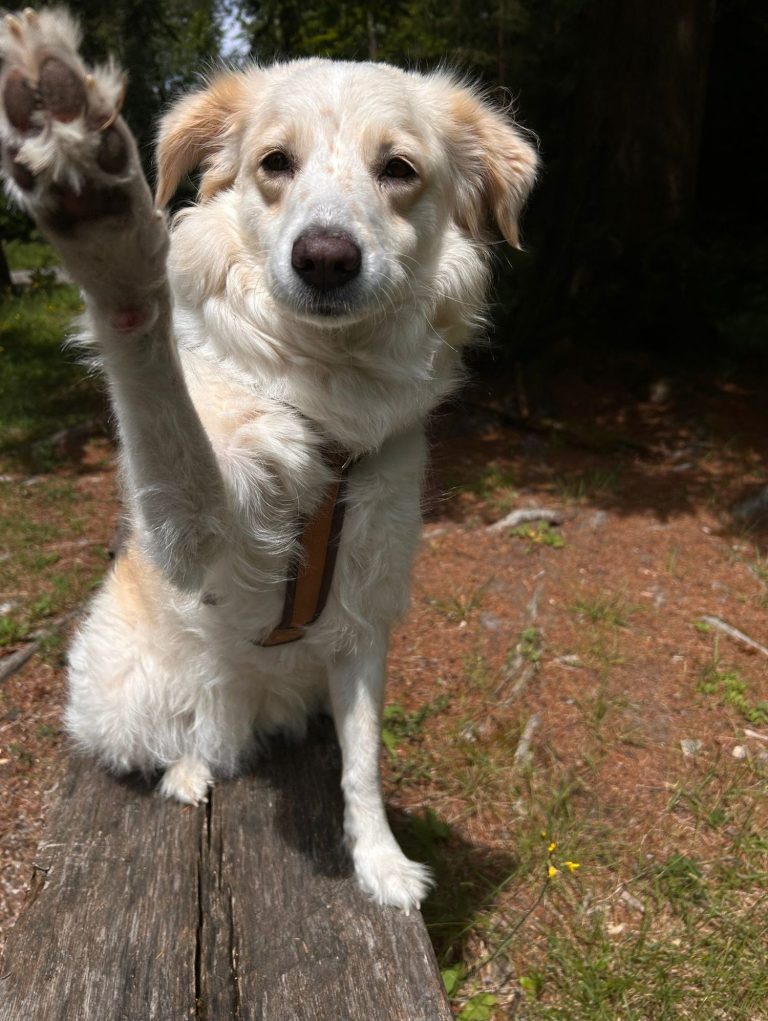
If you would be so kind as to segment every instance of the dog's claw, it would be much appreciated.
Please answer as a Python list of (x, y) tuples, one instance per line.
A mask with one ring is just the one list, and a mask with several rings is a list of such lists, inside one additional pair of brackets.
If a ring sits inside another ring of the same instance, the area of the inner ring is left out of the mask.
[(23, 39), (23, 24), (13, 15), (7, 14), (4, 19), (6, 27), (12, 36), (18, 40)]

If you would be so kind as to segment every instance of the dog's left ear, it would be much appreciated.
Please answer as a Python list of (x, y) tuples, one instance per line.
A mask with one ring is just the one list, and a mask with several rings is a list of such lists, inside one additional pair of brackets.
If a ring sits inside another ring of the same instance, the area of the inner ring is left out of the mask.
[(157, 144), (157, 158), (158, 174), (156, 200), (158, 208), (164, 207), (173, 195), (183, 176), (201, 164), (205, 167), (200, 190), (204, 199), (233, 183), (237, 170), (237, 138), (247, 102), (247, 79), (242, 73), (225, 72), (210, 81), (206, 87), (182, 98), (161, 121)]
[(511, 247), (519, 248), (519, 216), (535, 180), (539, 160), (535, 149), (526, 139), (520, 129), (501, 112), (479, 97), (472, 88), (453, 88), (448, 96), (447, 141), (454, 168), (456, 195), (455, 219), (459, 225), (478, 241), (487, 240), (489, 221), (493, 222)]

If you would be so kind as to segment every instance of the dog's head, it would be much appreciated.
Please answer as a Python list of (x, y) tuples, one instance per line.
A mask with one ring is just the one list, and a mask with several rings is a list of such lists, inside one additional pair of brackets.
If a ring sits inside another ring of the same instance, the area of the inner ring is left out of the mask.
[[(158, 205), (166, 205), (184, 174), (201, 166), (200, 207), (216, 206), (240, 249), (235, 258), (259, 267), (262, 298), (298, 320), (328, 326), (353, 323), (385, 309), (399, 307), (419, 286), (442, 287), (440, 264), (449, 245), (454, 261), (477, 259), (477, 250), (498, 231), (511, 245), (518, 246), (518, 218), (535, 176), (537, 155), (517, 126), (474, 91), (443, 71), (423, 76), (384, 65), (344, 63), (314, 59), (218, 75), (207, 87), (182, 99), (162, 121), (158, 145)], [(206, 243), (214, 249), (225, 241), (212, 235)]]

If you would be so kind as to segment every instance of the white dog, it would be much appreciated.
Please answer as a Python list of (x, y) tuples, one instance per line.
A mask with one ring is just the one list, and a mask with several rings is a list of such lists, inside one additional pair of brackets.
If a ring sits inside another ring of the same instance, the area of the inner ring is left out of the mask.
[[(159, 181), (155, 204), (146, 185), (129, 131), (119, 115), (124, 79), (113, 65), (88, 71), (77, 54), (78, 28), (61, 9), (6, 17), (1, 36), (0, 131), (8, 193), (35, 217), (86, 296), (83, 342), (97, 355), (109, 384), (120, 432), (122, 469), (132, 537), (93, 604), (71, 650), (67, 726), (77, 741), (115, 771), (164, 769), (161, 792), (191, 804), (204, 800), (213, 776), (232, 776), (249, 757), (259, 734), (302, 731), (308, 714), (330, 703), (342, 751), (346, 831), (359, 883), (376, 900), (408, 909), (421, 901), (429, 884), (427, 869), (405, 858), (390, 832), (380, 792), (378, 761), (388, 631), (407, 603), (410, 564), (420, 531), (420, 488), (425, 461), (424, 420), (460, 377), (460, 350), (481, 320), (488, 275), (487, 245), (495, 229), (516, 246), (518, 215), (533, 181), (537, 157), (518, 129), (480, 96), (444, 71), (421, 76), (384, 65), (307, 60), (220, 74), (176, 104), (161, 123), (157, 153)], [(200, 202), (177, 215), (170, 230), (162, 210), (185, 173), (201, 165)]]

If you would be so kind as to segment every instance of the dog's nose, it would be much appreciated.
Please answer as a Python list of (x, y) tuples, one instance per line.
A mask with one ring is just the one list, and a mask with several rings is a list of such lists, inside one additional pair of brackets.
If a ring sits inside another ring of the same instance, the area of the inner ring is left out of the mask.
[(292, 251), (292, 266), (305, 283), (319, 290), (325, 291), (342, 286), (352, 280), (359, 274), (361, 265), (361, 251), (348, 235), (341, 233), (319, 232), (307, 232), (299, 237), (294, 243)]

